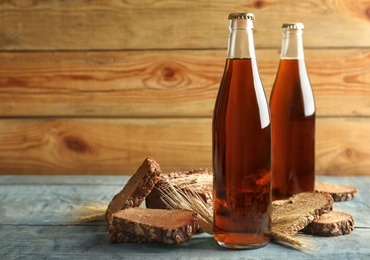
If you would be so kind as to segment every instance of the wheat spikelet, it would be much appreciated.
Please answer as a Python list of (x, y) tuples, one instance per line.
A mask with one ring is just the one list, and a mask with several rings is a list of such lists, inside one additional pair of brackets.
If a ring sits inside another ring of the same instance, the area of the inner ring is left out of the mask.
[(92, 222), (97, 221), (105, 220), (105, 213), (107, 208), (108, 202), (106, 205), (103, 203), (99, 202), (95, 204), (82, 206), (76, 209), (75, 211), (70, 214), (75, 220), (75, 222), (80, 223)]
[[(209, 234), (213, 234), (213, 209), (208, 206), (199, 195), (199, 194), (194, 191), (190, 189), (185, 190), (176, 188), (175, 186), (168, 182), (161, 190), (162, 194), (163, 194), (161, 198), (166, 205), (170, 208), (174, 209), (191, 210), (198, 214), (199, 223), (202, 229)], [(301, 240), (284, 233), (276, 231), (273, 231), (269, 234), (271, 235), (271, 239), (277, 242), (294, 248), (297, 247), (306, 247), (306, 244)]]
[[(209, 234), (213, 234), (213, 208), (205, 202), (196, 191), (196, 187), (200, 185), (209, 185), (210, 183), (204, 180), (184, 178), (178, 178), (176, 185), (169, 182), (162, 186), (160, 190), (162, 194), (161, 200), (165, 203), (167, 207), (174, 209), (187, 210), (191, 210), (197, 213), (200, 226), (203, 231)], [(86, 205), (79, 208), (73, 214), (78, 223), (82, 223), (105, 220), (105, 213), (108, 203), (99, 202), (91, 205)], [(274, 230), (274, 224), (285, 220), (275, 219), (273, 220), (271, 230), (271, 239), (276, 242), (296, 249), (299, 247), (307, 247), (306, 243), (301, 239), (295, 238), (288, 234)], [(279, 207), (281, 202), (279, 201), (273, 201), (273, 207)], [(297, 216), (292, 215), (289, 219), (294, 220)], [(181, 190), (177, 184), (181, 184)]]
[(290, 246), (295, 246), (306, 247), (306, 245), (303, 241), (293, 237), (287, 234), (280, 232), (275, 231), (271, 231), (271, 238), (279, 243), (286, 244)]
[(195, 212), (198, 214), (198, 218), (199, 224), (203, 231), (212, 235), (213, 231), (213, 214), (212, 210), (207, 205), (199, 195), (199, 194), (194, 191), (190, 189), (186, 191), (181, 190), (174, 187), (171, 183), (166, 183), (161, 190), (163, 195), (161, 198), (164, 203), (170, 208), (175, 209), (186, 210), (190, 210)]

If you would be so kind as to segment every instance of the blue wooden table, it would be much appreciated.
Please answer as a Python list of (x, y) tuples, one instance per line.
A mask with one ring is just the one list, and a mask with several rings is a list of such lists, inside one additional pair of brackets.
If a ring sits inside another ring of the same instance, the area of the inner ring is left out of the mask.
[(176, 245), (167, 245), (158, 243), (150, 244), (111, 244), (109, 240), (108, 227), (104, 221), (86, 224), (71, 224), (71, 214), (77, 208), (99, 202), (108, 202), (122, 187), (128, 180), (128, 176), (0, 176), (0, 259), (148, 259), (152, 260), (157, 259), (337, 259), (370, 259), (370, 177), (338, 177), (318, 176), (317, 180), (353, 186), (359, 190), (356, 198), (351, 201), (336, 203), (334, 208), (351, 214), (355, 220), (355, 230), (349, 235), (331, 238), (306, 236), (306, 242), (310, 248), (300, 251), (285, 247), (275, 243), (270, 243), (265, 247), (253, 250), (229, 250), (222, 248), (215, 243), (212, 236), (205, 234), (196, 235), (187, 243)]

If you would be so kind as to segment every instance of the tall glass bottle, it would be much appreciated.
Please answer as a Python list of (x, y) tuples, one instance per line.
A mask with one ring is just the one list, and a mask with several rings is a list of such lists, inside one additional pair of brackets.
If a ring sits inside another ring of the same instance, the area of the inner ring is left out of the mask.
[(282, 26), (283, 34), (280, 63), (270, 99), (270, 107), (272, 131), (272, 187), (273, 199), (283, 199), (299, 192), (314, 191), (315, 173), (315, 106), (313, 93), (306, 68), (305, 64), (302, 37), (302, 31), (304, 27), (302, 23), (287, 23)]
[(214, 108), (213, 125), (214, 215), (214, 238), (220, 245), (230, 248), (253, 248), (260, 247), (268, 243), (270, 227), (271, 191), (271, 135), (269, 110), (264, 90), (260, 78), (257, 66), (253, 38), (253, 14), (239, 13), (229, 14), (230, 24), (230, 31), (227, 57), (223, 76)]

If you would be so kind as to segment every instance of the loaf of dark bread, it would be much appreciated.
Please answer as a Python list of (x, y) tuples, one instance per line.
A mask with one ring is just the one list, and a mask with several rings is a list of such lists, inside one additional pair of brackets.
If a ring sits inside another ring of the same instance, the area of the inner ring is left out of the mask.
[(110, 232), (110, 239), (112, 243), (136, 243), (159, 242), (170, 244), (176, 244), (188, 241), (196, 232), (198, 225), (196, 213), (191, 211), (183, 210), (146, 209), (144, 208), (127, 208), (113, 214), (112, 221), (109, 228)]
[(272, 206), (272, 211), (271, 215), (272, 223), (271, 228), (273, 232), (280, 233), (284, 233), (290, 235), (294, 235), (299, 231), (303, 229), (309, 224), (326, 212), (332, 211), (333, 204), (333, 200), (331, 196), (326, 193), (306, 192), (297, 194), (285, 200), (281, 200), (273, 201)]
[(354, 220), (352, 216), (346, 213), (337, 211), (331, 211), (320, 216), (320, 218), (315, 220), (307, 226), (304, 230), (306, 232), (322, 236), (336, 236), (348, 234), (352, 232), (354, 228)]
[(193, 170), (180, 172), (164, 173), (162, 174), (160, 179), (155, 186), (151, 193), (146, 197), (145, 202), (147, 208), (158, 209), (169, 209), (166, 204), (162, 201), (161, 197), (166, 193), (166, 185), (169, 181), (175, 188), (181, 189), (185, 192), (190, 189), (196, 192), (210, 207), (213, 202), (213, 172), (209, 169), (195, 169)]
[(315, 184), (315, 191), (320, 192), (326, 192), (330, 194), (333, 198), (335, 202), (347, 201), (352, 199), (355, 197), (357, 190), (356, 188), (348, 186), (323, 182), (320, 182), (316, 181)]
[(139, 207), (142, 202), (150, 193), (153, 189), (159, 178), (161, 174), (161, 170), (159, 164), (154, 159), (150, 158), (146, 158), (142, 164), (138, 169), (132, 176), (127, 183), (119, 193), (114, 196), (107, 209), (105, 214), (105, 218), (108, 223), (110, 223), (112, 219), (112, 215), (119, 210), (131, 207)]

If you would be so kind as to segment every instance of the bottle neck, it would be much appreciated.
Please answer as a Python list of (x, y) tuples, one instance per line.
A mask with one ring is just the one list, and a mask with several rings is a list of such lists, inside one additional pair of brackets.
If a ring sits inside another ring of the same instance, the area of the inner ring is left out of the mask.
[(282, 43), (280, 59), (304, 59), (303, 41), (302, 36), (303, 32), (302, 29), (289, 29), (285, 28), (284, 30), (283, 28), (283, 36)]
[(244, 19), (234, 19), (230, 21), (230, 27), (229, 25), (230, 32), (228, 46), (227, 58), (232, 59), (255, 58), (255, 52), (253, 34), (253, 24), (252, 20)]

